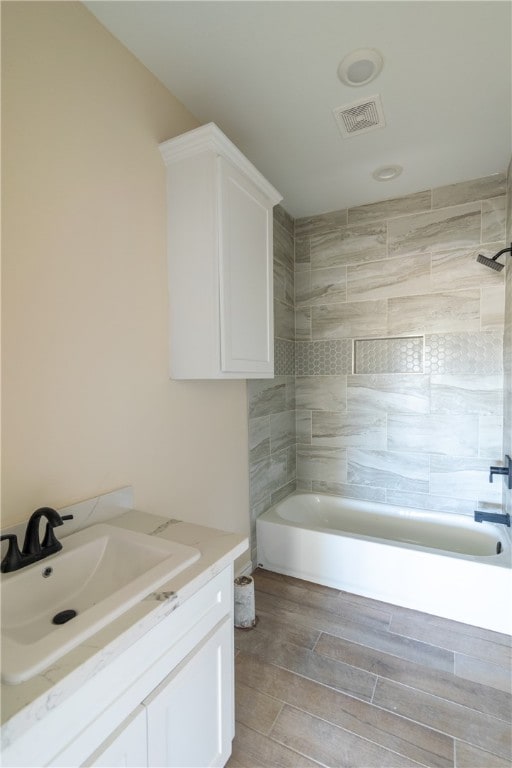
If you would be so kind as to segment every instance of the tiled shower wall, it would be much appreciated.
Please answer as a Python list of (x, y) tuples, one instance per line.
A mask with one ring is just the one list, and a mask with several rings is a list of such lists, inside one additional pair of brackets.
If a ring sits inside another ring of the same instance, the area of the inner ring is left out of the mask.
[[(502, 459), (504, 275), (476, 263), (477, 252), (493, 255), (512, 235), (505, 237), (506, 175), (499, 175), (417, 193), (410, 196), (293, 221), (280, 206), (274, 215), (275, 379), (248, 382), (252, 546), (256, 517), (273, 503), (298, 488), (425, 508), (472, 514), (473, 509), (501, 503), (500, 483), (488, 484), (488, 467)], [(512, 270), (508, 273), (508, 395), (512, 389)], [(508, 410), (508, 439), (512, 444), (512, 411)]]
[[(507, 263), (506, 272), (505, 330), (504, 337), (504, 420), (503, 443), (503, 453), (512, 456), (512, 255), (504, 257)], [(506, 247), (512, 243), (512, 160), (508, 168), (507, 188)], [(512, 515), (512, 493), (503, 483), (503, 504), (505, 511)]]
[(502, 348), (504, 313), (504, 275), (476, 263), (478, 251), (492, 255), (505, 244), (505, 174), (421, 192), (402, 198), (295, 221), (296, 273), (295, 291), (296, 324), (297, 483), (299, 488), (416, 507), (472, 514), (475, 507), (501, 503), (501, 483), (488, 483), (488, 467), (502, 458)]
[(257, 517), (279, 499), (285, 497), (295, 490), (296, 466), (295, 401), (295, 329), (294, 306), (294, 221), (279, 205), (274, 212), (274, 333), (275, 379), (248, 381), (249, 429), (250, 505), (252, 560), (256, 563), (255, 552), (256, 543), (255, 522)]

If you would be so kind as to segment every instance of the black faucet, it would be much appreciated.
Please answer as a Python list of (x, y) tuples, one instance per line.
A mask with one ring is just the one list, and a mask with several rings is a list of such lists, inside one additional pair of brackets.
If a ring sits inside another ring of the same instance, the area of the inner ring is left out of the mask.
[[(65, 515), (61, 517), (54, 509), (47, 507), (42, 507), (33, 512), (28, 522), (22, 551), (20, 553), (16, 535), (12, 534), (6, 534), (1, 536), (0, 540), (9, 540), (8, 550), (1, 563), (0, 570), (4, 572), (11, 572), (32, 564), (57, 552), (62, 549), (62, 544), (56, 539), (53, 529), (58, 526), (62, 525), (64, 520), (74, 519), (72, 515)], [(45, 533), (42, 544), (40, 540), (39, 525), (42, 517), (46, 518), (47, 522)]]
[(502, 524), (506, 525), (507, 527), (511, 527), (511, 519), (509, 513), (494, 513), (476, 510), (474, 512), (474, 521), (479, 522), (485, 521)]

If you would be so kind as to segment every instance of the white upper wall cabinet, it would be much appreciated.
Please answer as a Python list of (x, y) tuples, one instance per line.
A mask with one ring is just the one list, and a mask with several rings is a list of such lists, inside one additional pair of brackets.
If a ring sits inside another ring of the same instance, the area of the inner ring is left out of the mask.
[(273, 378), (273, 207), (283, 198), (214, 124), (210, 123), (161, 144), (160, 149), (167, 168), (168, 218), (168, 265), (170, 344), (170, 376), (175, 379)]

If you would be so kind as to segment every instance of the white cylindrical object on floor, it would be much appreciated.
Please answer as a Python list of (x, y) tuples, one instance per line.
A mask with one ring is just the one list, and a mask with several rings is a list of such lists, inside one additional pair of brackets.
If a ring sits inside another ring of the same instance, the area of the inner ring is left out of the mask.
[(254, 627), (256, 623), (255, 610), (254, 583), (252, 577), (242, 576), (234, 579), (234, 623), (236, 628), (249, 629)]

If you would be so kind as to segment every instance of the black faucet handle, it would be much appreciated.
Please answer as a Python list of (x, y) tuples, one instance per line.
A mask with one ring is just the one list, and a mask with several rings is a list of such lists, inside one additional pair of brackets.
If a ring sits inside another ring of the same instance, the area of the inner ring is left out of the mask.
[(57, 539), (53, 531), (54, 527), (62, 525), (64, 521), (73, 519), (73, 515), (59, 516), (60, 522), (53, 518), (52, 521), (48, 520), (46, 527), (44, 538), (41, 545), (42, 549), (45, 550), (45, 554), (49, 554), (47, 550), (51, 548), (52, 552), (56, 552), (62, 550), (62, 544)]
[(7, 540), (9, 543), (7, 552), (5, 556), (2, 560), (0, 568), (1, 572), (9, 572), (20, 569), (22, 562), (22, 554), (19, 549), (16, 534), (4, 534), (0, 536), (0, 541)]

